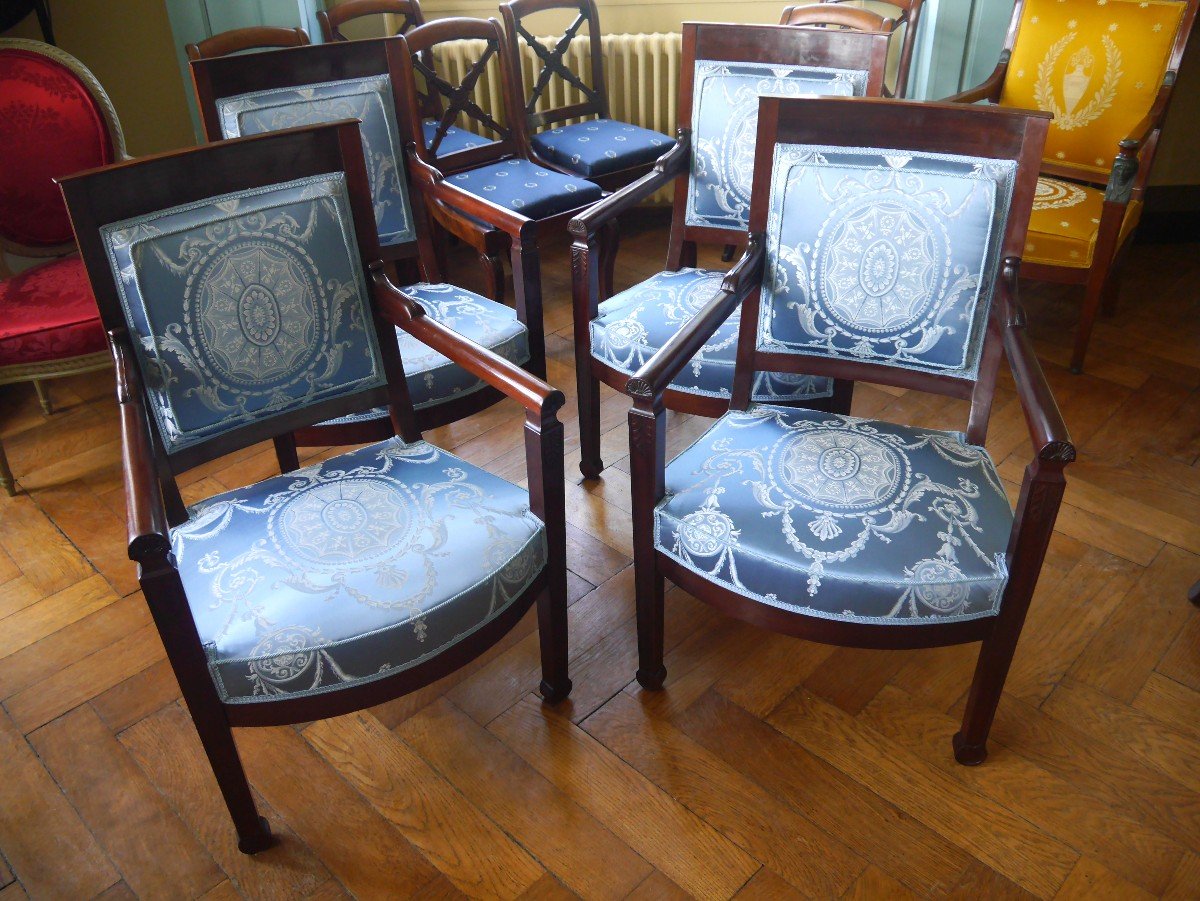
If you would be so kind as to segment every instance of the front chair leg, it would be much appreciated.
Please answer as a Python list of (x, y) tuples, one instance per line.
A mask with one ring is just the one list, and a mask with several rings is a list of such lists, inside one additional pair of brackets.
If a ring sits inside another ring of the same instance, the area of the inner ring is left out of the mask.
[(3, 488), (7, 495), (11, 497), (16, 495), (15, 480), (3, 449), (2, 443), (0, 446), (0, 488)]
[(191, 709), (196, 728), (238, 835), (238, 848), (244, 854), (254, 854), (270, 848), (275, 842), (267, 820), (258, 814), (228, 722), (217, 716), (197, 716), (197, 710)]
[(538, 599), (538, 626), (542, 673), (540, 694), (547, 703), (555, 704), (567, 698), (573, 687), (568, 674), (568, 602), (565, 569), (559, 568), (558, 572), (551, 574), (549, 585)]
[(612, 297), (614, 292), (615, 270), (616, 257), (619, 250), (620, 236), (617, 220), (611, 220), (602, 227), (600, 236), (601, 238), (599, 274), (599, 300), (603, 301)]
[(276, 436), (273, 441), (277, 459), (281, 473), (288, 473), (299, 468), (297, 446), (294, 434), (288, 433), (283, 435)]
[(42, 410), (44, 414), (49, 415), (53, 412), (52, 402), (49, 390), (44, 381), (35, 379), (33, 385)]
[(483, 268), (486, 291), (486, 296), (498, 303), (503, 303), (505, 295), (505, 285), (503, 265), (501, 257), (480, 252), (479, 261)]
[(1106, 292), (1108, 277), (1104, 275), (1091, 277), (1086, 286), (1081, 313), (1070, 363), (1070, 371), (1075, 374), (1082, 374), (1084, 361), (1090, 341), (1096, 317)]
[(661, 474), (661, 456), (665, 451), (666, 424), (665, 413), (662, 409), (644, 410), (635, 405), (629, 412), (630, 454), (636, 609), (639, 661), (636, 679), (644, 689), (654, 691), (662, 688), (666, 675), (664, 660), (665, 623), (664, 608), (664, 579), (657, 567), (657, 558), (654, 543), (654, 508), (662, 495)]
[(514, 238), (510, 254), (513, 277), (516, 310), (520, 319), (527, 326), (530, 358), (525, 368), (540, 378), (546, 378), (546, 366), (539, 251), (535, 242), (526, 243)]
[(577, 344), (575, 348), (581, 457), (580, 470), (586, 479), (599, 479), (604, 469), (600, 451), (600, 383), (591, 370), (591, 359), (590, 348)]

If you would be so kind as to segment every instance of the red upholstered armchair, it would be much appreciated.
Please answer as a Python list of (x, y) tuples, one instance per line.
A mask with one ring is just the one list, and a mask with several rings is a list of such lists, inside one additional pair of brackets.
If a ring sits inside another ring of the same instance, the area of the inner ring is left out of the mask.
[[(31, 40), (0, 39), (0, 251), (26, 257), (54, 257), (12, 276), (0, 254), (0, 385), (32, 381), (44, 411), (49, 414), (52, 408), (44, 380), (109, 367), (106, 338), (84, 268), (77, 254), (70, 222), (55, 178), (125, 158), (123, 135), (113, 106), (97, 80), (79, 61), (55, 47)], [(10, 496), (16, 492), (14, 479), (0, 444), (0, 484)]]

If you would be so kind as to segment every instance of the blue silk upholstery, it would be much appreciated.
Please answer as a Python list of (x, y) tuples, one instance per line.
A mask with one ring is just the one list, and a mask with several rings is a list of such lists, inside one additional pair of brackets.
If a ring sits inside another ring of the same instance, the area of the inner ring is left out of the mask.
[(601, 188), (590, 182), (544, 169), (525, 159), (514, 158), (451, 175), (446, 180), (459, 188), (531, 219), (543, 219), (598, 200), (603, 195)]
[(547, 560), (544, 525), (529, 510), (528, 492), (423, 442), (407, 445), (395, 438), (211, 498), (193, 509), (190, 521), (171, 531), (173, 552), (218, 691), (228, 703), (250, 703), (324, 692), (392, 675), (441, 653), (501, 614), (534, 581)]
[[(439, 158), (463, 150), (486, 146), (496, 142), (452, 125), (447, 128), (435, 155)], [(435, 136), (437, 129), (437, 121), (427, 119), (422, 121), (423, 135), (426, 147), (429, 147)]]
[(1005, 553), (1013, 518), (1007, 497), (986, 450), (964, 444), (960, 435), (806, 410), (763, 405), (729, 413), (666, 468), (666, 495), (654, 512), (657, 550), (723, 587), (764, 604), (819, 618), (884, 625), (918, 625), (995, 616), (1007, 579)]
[[(486, 348), (518, 366), (529, 360), (528, 329), (517, 318), (513, 309), (453, 285), (420, 283), (404, 287), (403, 292), (417, 300), (431, 317), (469, 340)], [(411, 401), (415, 409), (422, 409), (470, 394), (484, 387), (485, 383), (400, 328), (396, 333)], [(384, 418), (389, 415), (387, 409), (380, 407), (367, 412), (341, 417), (324, 424), (338, 424)]]
[(761, 63), (696, 60), (694, 73), (691, 169), (685, 222), (690, 226), (704, 226), (745, 231), (748, 223), (760, 96), (863, 96), (869, 74), (864, 70), (849, 70)]
[(539, 157), (575, 172), (584, 177), (592, 177), (652, 162), (671, 148), (675, 142), (664, 134), (608, 118), (603, 118), (559, 127), (533, 135), (531, 142)]
[(782, 145), (776, 146), (767, 234), (767, 262), (758, 335), (760, 350), (849, 358), (967, 378), (977, 372), (1016, 168), (1014, 162), (889, 151)]
[(145, 381), (151, 409), (167, 452), (174, 452), (262, 418), (386, 384), (371, 317), (344, 178), (339, 172), (212, 198), (105, 226), (100, 231)]
[[(687, 268), (674, 272), (661, 272), (600, 304), (597, 318), (590, 323), (592, 355), (611, 368), (631, 376), (719, 292), (725, 272)], [(740, 306), (720, 327), (672, 382), (671, 388), (692, 394), (724, 398), (730, 398), (735, 364), (740, 312)], [(753, 392), (755, 401), (785, 401), (810, 400), (832, 396), (832, 381), (826, 378), (792, 374), (760, 372), (756, 374)]]
[(406, 180), (403, 151), (395, 118), (391, 83), (386, 75), (248, 93), (216, 100), (216, 105), (224, 138), (247, 136), (289, 128), (357, 118), (361, 120), (360, 129), (381, 246), (387, 247), (415, 240), (416, 235)]

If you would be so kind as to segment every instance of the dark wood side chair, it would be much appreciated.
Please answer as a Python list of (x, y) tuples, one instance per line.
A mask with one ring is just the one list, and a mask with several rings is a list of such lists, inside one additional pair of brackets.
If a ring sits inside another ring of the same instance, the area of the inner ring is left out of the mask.
[[(109, 97), (93, 74), (76, 59), (53, 45), (26, 39), (0, 39), (0, 386), (31, 382), (46, 416), (53, 411), (48, 382), (52, 379), (111, 368), (105, 336), (82, 262), (77, 254), (68, 216), (53, 178), (125, 158), (122, 128)], [(0, 444), (0, 489), (10, 496), (16, 494), (16, 482)], [(6, 271), (3, 253), (45, 260), (16, 274)]]
[(998, 66), (982, 84), (949, 99), (969, 103), (984, 101), (1015, 108), (1040, 109), (1054, 114), (1030, 224), (1022, 274), (1032, 279), (1083, 286), (1083, 303), (1070, 360), (1071, 371), (1081, 373), (1098, 311), (1115, 308), (1122, 264), (1140, 218), (1144, 196), (1178, 72), (1200, 5), (1200, 0), (1149, 2), (1138, 0), (1017, 0)]
[[(518, 107), (504, 58), (505, 36), (496, 19), (449, 18), (431, 22), (394, 40), (405, 42), (408, 51), (402, 67), (400, 92), (408, 114), (410, 132), (421, 133), (425, 94), (439, 94), (447, 104), (428, 142), (416, 142), (410, 149), (411, 175), (432, 217), (445, 232), (459, 237), (477, 252), (488, 276), (493, 296), (503, 296), (503, 273), (497, 248), (506, 246), (511, 260), (516, 308), (524, 322), (541, 321), (542, 299), (539, 246), (547, 240), (563, 237), (567, 221), (603, 196), (603, 190), (593, 182), (547, 169), (527, 158), (510, 124)], [(457, 84), (449, 81), (429, 63), (438, 45), (460, 41), (480, 41), (483, 51)], [(492, 59), (499, 69), (505, 109), (501, 121), (475, 102), (474, 91)], [(493, 141), (443, 154), (441, 141), (458, 119), (475, 121), (495, 137)], [(544, 345), (530, 333), (530, 370), (544, 376)]]
[[(431, 318), (520, 366), (530, 364), (530, 342), (543, 345), (541, 318), (525, 321), (511, 308), (442, 281), (442, 270), (429, 239), (430, 228), (420, 194), (409, 189), (404, 145), (411, 143), (408, 118), (398, 105), (394, 89), (406, 50), (397, 39), (386, 38), (325, 44), (274, 51), (269, 67), (247, 54), (193, 62), (192, 69), (200, 108), (208, 139), (217, 140), (345, 119), (359, 119), (382, 259), (396, 264), (403, 289), (418, 300)], [(504, 394), (399, 329), (397, 333), (418, 428), (429, 429), (464, 418), (502, 399)], [(302, 446), (323, 446), (381, 440), (393, 434), (386, 409), (382, 408), (299, 431), (294, 440)], [(283, 438), (278, 447), (282, 469), (295, 468), (295, 449)]]
[[(659, 160), (651, 173), (610, 196), (571, 222), (575, 345), (583, 476), (597, 479), (604, 467), (600, 454), (600, 382), (618, 390), (719, 290), (724, 271), (696, 268), (699, 244), (729, 246), (746, 242), (759, 92), (793, 94), (880, 95), (888, 44), (887, 34), (750, 25), (684, 23), (677, 145)], [(674, 181), (675, 192), (666, 270), (606, 301), (600, 257), (605, 248), (603, 229), (613, 227), (618, 216)], [(664, 401), (672, 410), (716, 417), (726, 411), (732, 385), (737, 319), (735, 315), (697, 351), (690, 365), (677, 374)], [(850, 384), (835, 385), (825, 378), (763, 373), (754, 391), (757, 400), (802, 403), (846, 411), (850, 402)]]
[[(763, 97), (761, 101), (748, 249), (715, 296), (628, 383), (634, 405), (629, 414), (639, 650), (638, 682), (651, 691), (663, 685), (663, 577), (732, 616), (768, 629), (820, 642), (868, 648), (915, 648), (983, 641), (954, 755), (963, 765), (983, 762), (991, 722), (1050, 539), (1065, 486), (1063, 471), (1076, 454), (1031, 345), (1016, 295), (1021, 252), (1049, 117), (1042, 113), (892, 101)], [(754, 376), (763, 371), (790, 371), (887, 384), (971, 401), (965, 434), (752, 402)], [(667, 465), (664, 395), (675, 375), (741, 303), (734, 388), (729, 413)], [(1014, 514), (984, 443), (1001, 355), (1007, 355), (1035, 448)]]
[(254, 26), (225, 31), (198, 42), (188, 44), (185, 49), (188, 59), (193, 61), (249, 51), (309, 45), (311, 39), (302, 27)]
[(328, 9), (317, 11), (317, 17), (324, 40), (328, 42), (350, 40), (340, 29), (342, 25), (352, 20), (381, 15), (391, 15), (399, 20), (394, 29), (389, 29), (392, 34), (402, 34), (425, 23), (424, 17), (418, 0), (345, 0)]
[[(510, 0), (500, 6), (507, 35), (507, 61), (520, 103), (514, 125), (528, 157), (541, 165), (586, 178), (610, 190), (623, 186), (643, 175), (675, 143), (669, 136), (610, 117), (598, 12), (594, 0)], [(539, 12), (574, 13), (574, 19), (548, 48), (531, 30), (525, 20)], [(586, 78), (572, 70), (567, 54), (586, 25), (589, 62)], [(576, 102), (552, 108), (547, 91), (556, 78), (566, 91), (581, 98)], [(541, 66), (532, 85), (525, 85), (522, 46), (536, 55)], [(568, 124), (574, 118), (582, 121)]]
[[(117, 370), (130, 555), (139, 565), (139, 581), (237, 831), (241, 851), (252, 854), (271, 844), (270, 829), (257, 813), (230, 727), (280, 725), (342, 715), (411, 692), (466, 664), (495, 643), (537, 602), (543, 666), (541, 693), (551, 702), (568, 695), (562, 427), (557, 420), (563, 393), (427, 317), (419, 303), (389, 281), (378, 255), (370, 191), (357, 124), (345, 122), (221, 142), (78, 175), (62, 182), (71, 217), (109, 335)], [(525, 407), (528, 492), (420, 440), (414, 426), (395, 336), (397, 326), (495, 386)], [(282, 432), (386, 404), (395, 432), (387, 440), (214, 497), (185, 510), (175, 481), (178, 473)]]
[[(867, 12), (893, 24), (887, 29), (892, 33), (885, 84), (885, 96), (905, 97), (919, 28), (924, 0), (817, 0), (818, 4), (837, 7), (845, 12)], [(806, 6), (790, 6), (784, 9), (780, 24), (803, 24), (789, 20), (798, 15), (807, 15), (799, 13)], [(867, 19), (858, 18), (856, 23), (853, 18), (838, 24), (848, 27), (860, 28), (867, 23)]]

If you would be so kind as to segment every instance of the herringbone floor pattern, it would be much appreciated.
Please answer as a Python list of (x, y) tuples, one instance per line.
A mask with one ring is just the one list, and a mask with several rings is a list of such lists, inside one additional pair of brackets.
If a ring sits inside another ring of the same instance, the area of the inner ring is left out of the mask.
[[(663, 694), (643, 694), (636, 685), (624, 399), (605, 392), (605, 479), (585, 486), (578, 476), (573, 403), (566, 410), (573, 695), (556, 710), (538, 703), (536, 637), (529, 619), (480, 664), (413, 696), (362, 714), (299, 728), (242, 730), (238, 738), (254, 786), (282, 844), (255, 858), (242, 857), (126, 557), (114, 403), (108, 376), (88, 376), (54, 385), (58, 413), (44, 418), (28, 386), (0, 392), (0, 431), (23, 492), (0, 506), (0, 900), (30, 897), (529, 897), (1087, 897), (1200, 897), (1200, 616), (1185, 593), (1200, 576), (1200, 266), (1194, 245), (1134, 249), (1118, 314), (1098, 326), (1087, 374), (1072, 377), (1064, 367), (1077, 306), (1071, 291), (1030, 285), (1025, 296), (1051, 383), (1081, 451), (984, 767), (967, 769), (953, 763), (949, 742), (970, 676), (975, 647), (898, 653), (837, 649), (774, 636), (723, 618), (677, 589), (668, 593), (668, 684)], [(523, 479), (519, 413), (503, 404), (428, 437), (509, 478)], [(961, 402), (860, 385), (855, 413), (928, 426), (962, 427)], [(567, 257), (546, 253), (550, 381), (574, 396)], [(1019, 405), (1004, 373), (987, 443), (1014, 495), (1030, 450)], [(274, 473), (271, 450), (261, 445), (191, 472), (185, 478), (188, 501)], [(653, 224), (626, 236), (617, 278), (621, 288), (660, 268), (666, 231)], [(676, 448), (703, 428), (704, 422), (680, 415), (671, 422)]]

